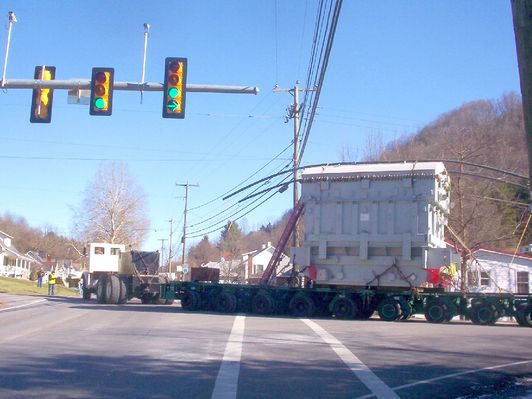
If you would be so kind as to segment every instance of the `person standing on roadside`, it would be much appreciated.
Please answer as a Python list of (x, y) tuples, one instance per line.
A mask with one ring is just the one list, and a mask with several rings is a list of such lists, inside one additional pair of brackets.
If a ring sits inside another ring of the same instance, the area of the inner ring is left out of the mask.
[(44, 272), (43, 268), (40, 268), (40, 269), (37, 274), (37, 286), (38, 288), (42, 288), (43, 278), (45, 273)]
[(49, 275), (48, 278), (48, 295), (52, 295), (51, 296), (55, 295), (55, 290), (56, 278), (53, 270), (52, 270)]

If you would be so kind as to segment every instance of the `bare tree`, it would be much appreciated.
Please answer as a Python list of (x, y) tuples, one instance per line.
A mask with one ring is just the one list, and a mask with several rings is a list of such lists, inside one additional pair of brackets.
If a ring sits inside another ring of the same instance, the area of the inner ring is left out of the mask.
[(85, 190), (83, 199), (79, 207), (75, 211), (74, 221), (75, 225), (75, 230), (81, 240), (85, 242), (102, 242), (117, 243), (129, 245), (133, 248), (138, 248), (144, 240), (148, 232), (149, 224), (147, 217), (146, 195), (140, 186), (136, 184), (130, 174), (126, 165), (122, 163), (103, 163), (98, 170), (93, 180), (89, 182)]

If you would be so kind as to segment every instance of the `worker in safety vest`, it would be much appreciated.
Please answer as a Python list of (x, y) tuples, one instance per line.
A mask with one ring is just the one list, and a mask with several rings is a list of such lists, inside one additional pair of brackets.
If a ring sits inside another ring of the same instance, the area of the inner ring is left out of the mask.
[(55, 290), (56, 278), (54, 273), (52, 269), (48, 277), (48, 295), (55, 295)]

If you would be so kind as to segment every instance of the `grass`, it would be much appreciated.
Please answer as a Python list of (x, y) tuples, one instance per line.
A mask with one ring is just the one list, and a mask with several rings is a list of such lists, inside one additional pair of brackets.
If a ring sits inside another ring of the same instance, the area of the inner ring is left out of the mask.
[[(4, 277), (0, 277), (0, 293), (2, 293), (32, 295), (48, 295), (48, 285), (44, 283), (42, 288), (37, 288), (37, 282), (21, 279), (17, 279)], [(63, 296), (79, 296), (79, 292), (77, 290), (56, 285), (56, 295)]]

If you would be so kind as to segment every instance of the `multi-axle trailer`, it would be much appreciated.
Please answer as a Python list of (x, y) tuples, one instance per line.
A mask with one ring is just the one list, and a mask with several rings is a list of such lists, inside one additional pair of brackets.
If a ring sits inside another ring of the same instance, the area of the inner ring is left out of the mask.
[(381, 320), (390, 321), (407, 320), (415, 314), (424, 314), (427, 321), (434, 323), (448, 322), (457, 316), (463, 316), (478, 325), (494, 325), (501, 317), (512, 317), (522, 326), (532, 327), (532, 295), (440, 292), (436, 289), (409, 289), (399, 290), (342, 288), (338, 287), (302, 288), (279, 287), (255, 285), (222, 284), (205, 282), (180, 282), (174, 281), (161, 285), (161, 298), (172, 299), (180, 299), (182, 308), (188, 311), (208, 310), (224, 313), (246, 312), (262, 315), (289, 315), (297, 317), (332, 317), (342, 319), (368, 319), (376, 312)]
[[(452, 320), (455, 316), (463, 316), (480, 325), (492, 325), (501, 317), (514, 317), (521, 326), (532, 326), (532, 294), (451, 292), (451, 286), (466, 276), (458, 276), (460, 258), (444, 240), (444, 230), (450, 210), (450, 179), (442, 162), (405, 162), (405, 163), (340, 165), (308, 168), (301, 175), (301, 199), (289, 220), (275, 252), (258, 285), (244, 284), (221, 284), (209, 281), (169, 282), (161, 285), (160, 297), (170, 300), (179, 298), (184, 310), (208, 310), (228, 313), (239, 312), (251, 312), (262, 315), (287, 314), (299, 317), (325, 317), (367, 319), (376, 312), (385, 321), (404, 320), (415, 314), (424, 314), (429, 322), (440, 323)], [(299, 218), (304, 213), (304, 240), (302, 245), (290, 250), (295, 273), (307, 283), (282, 286), (275, 284), (276, 268), (281, 254)]]

